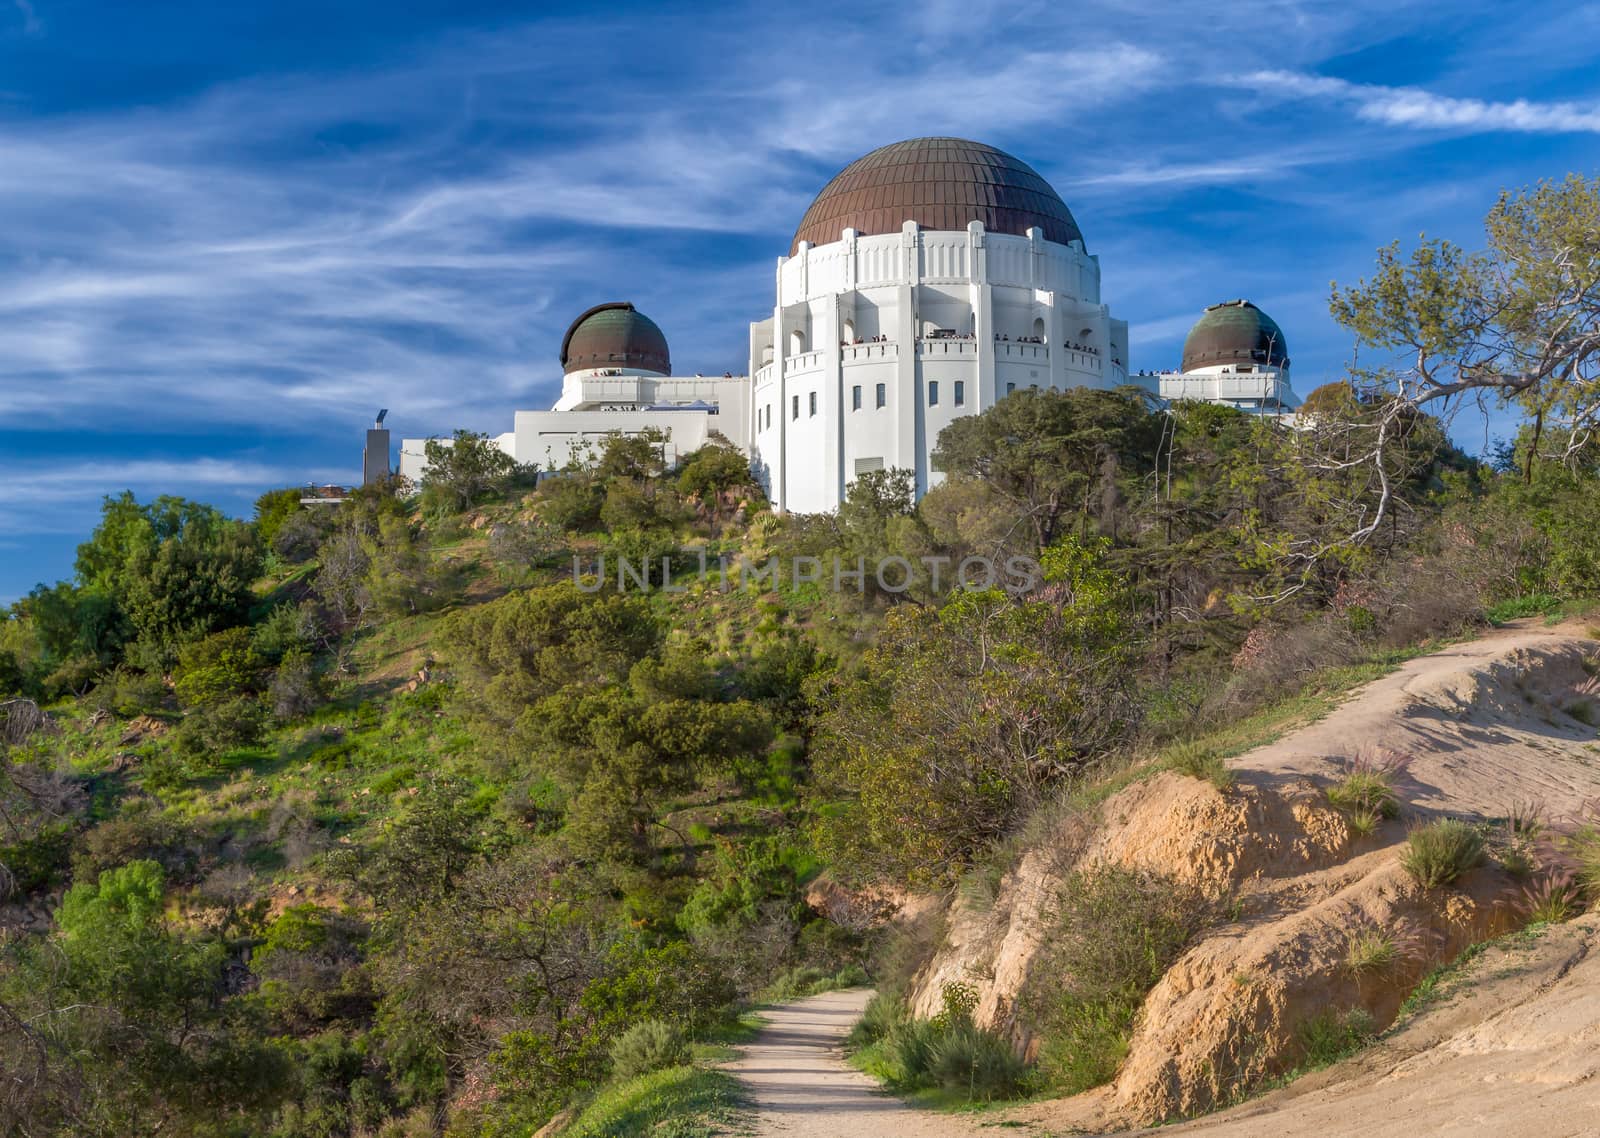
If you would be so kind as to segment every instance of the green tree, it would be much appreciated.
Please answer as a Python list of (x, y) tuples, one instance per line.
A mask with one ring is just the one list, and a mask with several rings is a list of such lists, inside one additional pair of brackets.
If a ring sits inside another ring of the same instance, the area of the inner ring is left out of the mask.
[(959, 418), (941, 431), (933, 462), (950, 476), (982, 479), (1005, 505), (1016, 523), (1031, 532), (1035, 551), (1049, 546), (1070, 522), (1086, 533), (1092, 527), (1114, 533), (1123, 484), (1152, 471), (1162, 434), (1161, 417), (1150, 410), (1144, 396), (1132, 388), (1109, 391), (1075, 387), (1065, 391), (1025, 389), (1011, 394), (983, 414)]
[(1126, 732), (1136, 717), (1127, 674), (1135, 647), (1128, 590), (1101, 562), (1101, 549), (1076, 547), (1047, 556), (1054, 581), (1045, 599), (1014, 602), (997, 590), (959, 593), (939, 611), (901, 607), (887, 616), (880, 640), (855, 671), (838, 675), (821, 691), (815, 774), (828, 801), (819, 809), (818, 844), (841, 871), (923, 885), (949, 882), (975, 856), (1009, 832), (1048, 788), (1084, 775)]
[[(1374, 275), (1352, 287), (1333, 286), (1331, 313), (1362, 347), (1389, 354), (1388, 365), (1352, 378), (1387, 395), (1367, 432), (1362, 454), (1378, 469), (1389, 447), (1419, 409), (1433, 405), (1449, 408), (1463, 398), (1485, 393), (1517, 406), (1534, 426), (1534, 445), (1527, 450), (1525, 476), (1531, 480), (1534, 457), (1542, 451), (1543, 432), (1552, 427), (1569, 445), (1586, 439), (1600, 415), (1600, 338), (1593, 330), (1600, 321), (1600, 180), (1575, 175), (1502, 195), (1486, 218), (1487, 249), (1474, 254), (1448, 241), (1424, 239), (1407, 255), (1397, 242), (1380, 250)], [(1349, 530), (1348, 541), (1366, 541), (1384, 527), (1394, 497), (1381, 472), (1377, 508), (1359, 516)]]
[(515, 460), (499, 448), (486, 434), (457, 429), (450, 444), (431, 438), (424, 444), (427, 468), (422, 480), (423, 489), (436, 491), (455, 513), (468, 509), (488, 494), (502, 490), (518, 467)]

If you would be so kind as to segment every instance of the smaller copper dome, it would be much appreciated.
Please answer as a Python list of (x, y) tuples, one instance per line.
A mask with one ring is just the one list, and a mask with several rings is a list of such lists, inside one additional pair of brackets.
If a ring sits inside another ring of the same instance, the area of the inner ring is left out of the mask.
[(564, 374), (586, 369), (612, 367), (636, 369), (671, 376), (671, 368), (668, 344), (660, 328), (628, 302), (609, 302), (592, 307), (580, 315), (567, 330), (561, 345), (561, 362)]
[(1183, 347), (1181, 367), (1184, 372), (1221, 364), (1253, 363), (1283, 367), (1288, 367), (1287, 345), (1282, 331), (1272, 319), (1248, 300), (1239, 299), (1209, 306), (1189, 332)]

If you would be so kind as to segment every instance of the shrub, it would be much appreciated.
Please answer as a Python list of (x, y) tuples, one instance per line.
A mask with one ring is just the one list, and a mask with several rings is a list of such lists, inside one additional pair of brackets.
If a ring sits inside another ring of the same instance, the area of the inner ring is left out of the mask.
[(1299, 1040), (1303, 1049), (1305, 1066), (1314, 1069), (1327, 1066), (1344, 1058), (1370, 1043), (1376, 1036), (1376, 1027), (1371, 1017), (1364, 1009), (1354, 1008), (1342, 1013), (1329, 1009), (1302, 1023), (1298, 1031)]
[(1222, 754), (1215, 748), (1189, 741), (1176, 744), (1166, 752), (1165, 761), (1168, 768), (1179, 773), (1210, 782), (1219, 790), (1227, 790), (1235, 781), (1234, 773), (1228, 768)]
[(1568, 837), (1564, 843), (1566, 851), (1576, 864), (1575, 877), (1591, 904), (1600, 900), (1600, 824), (1584, 824)]
[(1483, 857), (1485, 845), (1482, 834), (1473, 826), (1459, 819), (1445, 818), (1413, 829), (1408, 837), (1408, 846), (1401, 856), (1402, 866), (1425, 888), (1434, 888), (1449, 884), (1480, 863)]
[(1216, 906), (1195, 890), (1165, 876), (1104, 865), (1068, 874), (1062, 889), (1059, 919), (1050, 933), (1044, 966), (1035, 970), (1036, 984), (1060, 977), (1059, 988), (1033, 988), (1024, 1002), (1043, 1038), (1040, 1065), (1057, 1090), (1073, 1094), (1109, 1080), (1126, 1052), (1127, 1041), (1143, 998), (1199, 932), (1215, 917)]
[(873, 996), (846, 1038), (846, 1049), (857, 1050), (878, 1042), (886, 1037), (905, 1020), (904, 1006), (896, 999), (880, 992)]
[(1331, 805), (1354, 816), (1358, 813), (1368, 816), (1362, 821), (1371, 821), (1371, 816), (1381, 819), (1396, 817), (1400, 805), (1393, 789), (1394, 781), (1409, 762), (1407, 757), (1383, 749), (1363, 747), (1345, 765), (1345, 772), (1341, 779), (1327, 790), (1327, 796)]
[(613, 1043), (610, 1050), (613, 1079), (625, 1080), (688, 1062), (689, 1049), (682, 1032), (677, 1026), (660, 1020), (644, 1020), (620, 1035)]
[(1014, 1096), (1025, 1088), (1027, 1069), (1007, 1042), (996, 1035), (966, 1023), (937, 1034), (931, 1043), (927, 1060), (928, 1075), (939, 1085), (948, 1090), (965, 1090), (970, 1101), (987, 1101)]
[(1578, 914), (1583, 908), (1583, 889), (1571, 871), (1551, 871), (1524, 885), (1519, 898), (1518, 909), (1525, 919), (1531, 923), (1549, 922), (1556, 923), (1565, 921)]

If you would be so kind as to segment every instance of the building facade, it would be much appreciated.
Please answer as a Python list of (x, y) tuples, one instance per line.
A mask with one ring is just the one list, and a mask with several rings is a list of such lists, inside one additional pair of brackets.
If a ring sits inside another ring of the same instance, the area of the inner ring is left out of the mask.
[(1289, 415), (1301, 404), (1290, 383), (1290, 361), (1285, 337), (1276, 322), (1249, 300), (1238, 299), (1209, 306), (1186, 337), (1179, 371), (1158, 373), (1158, 393), (1167, 402), (1190, 400), (1220, 404), (1256, 414)]
[[(611, 302), (590, 308), (573, 321), (563, 339), (559, 358), (563, 369), (562, 395), (549, 411), (515, 411), (512, 431), (494, 437), (495, 444), (519, 463), (536, 465), (540, 471), (557, 471), (596, 455), (607, 435), (637, 435), (651, 430), (664, 432), (663, 456), (668, 464), (718, 438), (748, 451), (748, 379), (742, 375), (673, 377), (667, 339), (655, 323), (628, 302)], [(426, 470), (426, 438), (402, 440), (399, 473), (418, 482)]]
[(787, 256), (778, 259), (772, 317), (750, 325), (750, 451), (753, 468), (778, 510), (808, 512), (832, 510), (844, 499), (849, 483), (861, 472), (899, 467), (912, 471), (919, 496), (943, 478), (933, 460), (939, 432), (956, 417), (979, 413), (1018, 388), (1114, 387), (1127, 382), (1128, 330), (1100, 301), (1100, 268), (1065, 203), (1031, 167), (993, 148), (958, 139), (930, 138), (892, 144), (855, 161), (831, 181), (806, 212)]
[[(562, 393), (550, 411), (515, 411), (512, 430), (493, 440), (519, 462), (555, 472), (596, 454), (606, 435), (662, 431), (669, 464), (719, 437), (750, 455), (752, 471), (779, 511), (828, 512), (845, 500), (850, 482), (865, 472), (897, 468), (911, 471), (918, 497), (941, 481), (935, 454), (940, 431), (962, 415), (978, 414), (1018, 389), (1114, 388), (1132, 382), (1162, 401), (1202, 400), (1256, 413), (1290, 415), (1299, 402), (1290, 385), (1287, 345), (1278, 324), (1247, 300), (1208, 307), (1187, 338), (1179, 371), (1129, 374), (1129, 328), (1102, 303), (1100, 265), (1061, 196), (1026, 163), (991, 146), (954, 138), (919, 138), (884, 146), (849, 164), (824, 187), (803, 216), (785, 255), (777, 259), (771, 315), (749, 325), (748, 376), (674, 377), (666, 337), (654, 322), (625, 301), (596, 305), (573, 321), (561, 343)], [(425, 439), (405, 439), (401, 445), (400, 473), (418, 480), (426, 468)]]

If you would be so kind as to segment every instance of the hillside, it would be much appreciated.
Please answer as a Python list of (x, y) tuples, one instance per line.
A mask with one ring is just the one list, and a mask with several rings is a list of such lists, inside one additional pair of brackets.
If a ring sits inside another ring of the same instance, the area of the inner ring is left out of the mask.
[[(1412, 661), (1354, 694), (1323, 719), (1228, 761), (1236, 781), (1225, 789), (1172, 773), (1153, 776), (1108, 797), (1070, 864), (1054, 843), (1030, 851), (986, 912), (955, 911), (943, 950), (913, 989), (914, 1006), (935, 1010), (944, 982), (981, 976), (978, 1021), (1018, 1033), (1019, 1000), (1057, 916), (1052, 910), (1063, 871), (1107, 863), (1152, 872), (1230, 899), (1234, 916), (1200, 936), (1150, 991), (1115, 1082), (1078, 1100), (1022, 1115), (1054, 1125), (1153, 1120), (1210, 1109), (1251, 1093), (1301, 1061), (1308, 1026), (1364, 1013), (1367, 1031), (1383, 1031), (1426, 974), (1471, 946), (1526, 924), (1529, 886), (1503, 819), (1536, 811), (1544, 826), (1581, 818), (1600, 793), (1600, 742), (1592, 706), (1600, 644), (1577, 628), (1506, 629)], [(1483, 1022), (1450, 1021), (1460, 1039), (1435, 1046), (1507, 1052), (1521, 1048), (1495, 1021), (1564, 1006), (1572, 1037), (1544, 1036), (1550, 1071), (1536, 1079), (1546, 1091), (1581, 1080), (1596, 1021), (1583, 1021), (1585, 970), (1564, 995), (1524, 992), (1513, 1001), (1525, 1013), (1480, 1001), (1473, 1007)], [(1476, 820), (1489, 830), (1495, 855), (1445, 888), (1423, 889), (1401, 866), (1408, 828), (1445, 815)], [(1367, 834), (1352, 833), (1346, 814), (1328, 802), (1353, 757), (1382, 747), (1409, 759), (1392, 781), (1401, 813)], [(1353, 964), (1353, 937), (1365, 930), (1392, 950), (1368, 969)], [(1564, 934), (1551, 943), (1585, 944), (1585, 934)]]
[[(1023, 392), (950, 428), (948, 480), (919, 500), (905, 471), (863, 474), (836, 515), (774, 515), (740, 453), (714, 444), (668, 469), (652, 439), (611, 436), (590, 464), (538, 482), (468, 435), (423, 486), (380, 485), (312, 510), (293, 489), (264, 494), (248, 523), (184, 499), (110, 498), (70, 580), (36, 589), (0, 621), (1, 1061), (0, 1123), (30, 1135), (174, 1134), (204, 1138), (519, 1138), (564, 1125), (574, 1137), (736, 1124), (738, 1087), (717, 1065), (749, 1033), (755, 1005), (868, 982), (881, 992), (856, 1032), (857, 1063), (898, 1090), (951, 1104), (1026, 1096), (1117, 1123), (1174, 1119), (1254, 1094), (1300, 1063), (1344, 1053), (1378, 1031), (1428, 970), (1498, 931), (1578, 915), (1596, 890), (1594, 821), (1571, 818), (1593, 794), (1589, 635), (1574, 624), (1485, 631), (1516, 616), (1581, 613), (1599, 587), (1593, 469), (1549, 464), (1532, 479), (1468, 461), (1422, 421), (1392, 458), (1404, 519), (1364, 544), (1340, 538), (1371, 484), (1305, 460), (1325, 440), (1208, 405), (1161, 414), (1127, 391)], [(1398, 860), (1419, 839), (1450, 846), (1420, 871)], [(1177, 473), (1156, 478), (1156, 444), (1171, 449)], [(869, 565), (845, 585), (817, 567)]]

